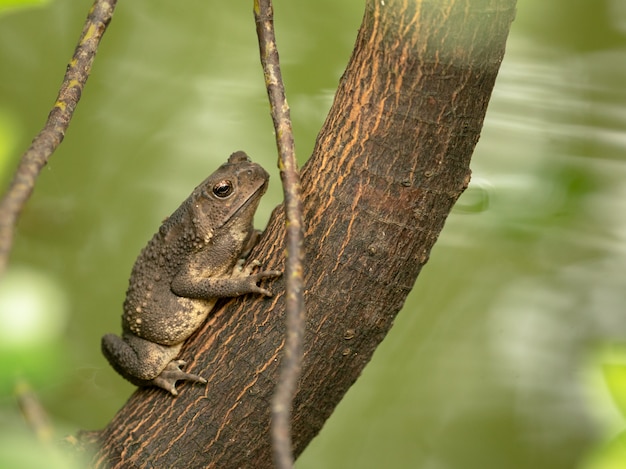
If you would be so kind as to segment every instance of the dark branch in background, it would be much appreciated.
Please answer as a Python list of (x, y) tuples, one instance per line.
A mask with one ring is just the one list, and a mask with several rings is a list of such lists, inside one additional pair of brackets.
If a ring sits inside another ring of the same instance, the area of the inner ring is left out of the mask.
[(274, 461), (278, 468), (285, 469), (293, 467), (293, 459), (291, 429), (291, 411), (297, 380), (300, 373), (304, 322), (303, 280), (302, 266), (303, 250), (302, 246), (303, 240), (300, 180), (295, 156), (294, 143), (290, 115), (281, 74), (273, 24), (273, 9), (271, 0), (254, 0), (254, 11), (261, 58), (279, 155), (279, 166), (284, 192), (286, 220), (286, 252), (285, 273), (286, 293), (285, 306), (287, 321), (287, 337), (280, 376), (272, 404), (272, 434)]
[(19, 216), (34, 188), (37, 177), (53, 153), (62, 141), (90, 73), (99, 43), (113, 15), (117, 0), (95, 0), (86, 20), (80, 39), (69, 64), (56, 101), (49, 115), (45, 126), (35, 138), (27, 151), (23, 154), (13, 179), (0, 204), (0, 275), (4, 272), (12, 245), (14, 230)]

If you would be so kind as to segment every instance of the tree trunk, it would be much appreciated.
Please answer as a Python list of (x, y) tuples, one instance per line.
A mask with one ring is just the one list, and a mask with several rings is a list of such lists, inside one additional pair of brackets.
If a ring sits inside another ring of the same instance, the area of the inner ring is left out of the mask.
[[(352, 56), (311, 157), (302, 172), (305, 230), (305, 300), (307, 305), (303, 368), (293, 410), (293, 450), (298, 456), (317, 433), (347, 390), (356, 380), (393, 323), (429, 254), (455, 201), (470, 182), (470, 158), (478, 139), (514, 13), (515, 0), (369, 0)], [(224, 468), (272, 467), (269, 424), (271, 399), (279, 369), (285, 332), (283, 278), (270, 285), (276, 296), (266, 300), (255, 295), (224, 302), (184, 347), (180, 356), (189, 363), (185, 369), (208, 378), (207, 386), (179, 383), (180, 395), (177, 399), (158, 389), (138, 389), (100, 435), (100, 446), (93, 462), (95, 467)], [(282, 269), (284, 258), (284, 220), (282, 207), (275, 209), (262, 240), (252, 254), (267, 269)]]

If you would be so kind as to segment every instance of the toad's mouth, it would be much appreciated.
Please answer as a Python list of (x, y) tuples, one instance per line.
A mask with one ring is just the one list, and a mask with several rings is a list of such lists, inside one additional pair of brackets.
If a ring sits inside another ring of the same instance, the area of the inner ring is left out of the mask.
[[(239, 215), (247, 211), (252, 206), (258, 203), (258, 202), (262, 196), (266, 191), (268, 186), (268, 180), (264, 180), (262, 184), (259, 185), (257, 189), (250, 193), (248, 197), (234, 210), (230, 214), (221, 225), (218, 226), (218, 228), (224, 227), (233, 221), (239, 218), (238, 214)], [(251, 209), (256, 211), (256, 206)]]

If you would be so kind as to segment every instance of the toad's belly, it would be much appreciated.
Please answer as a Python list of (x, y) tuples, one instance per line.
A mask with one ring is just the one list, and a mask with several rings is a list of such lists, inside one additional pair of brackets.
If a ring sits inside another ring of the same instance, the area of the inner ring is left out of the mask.
[(130, 331), (135, 335), (152, 342), (164, 345), (173, 345), (181, 343), (200, 327), (216, 303), (216, 299), (203, 300), (178, 297), (173, 295), (167, 305), (162, 303), (152, 303), (150, 309), (135, 308), (124, 314), (123, 325), (124, 330)]

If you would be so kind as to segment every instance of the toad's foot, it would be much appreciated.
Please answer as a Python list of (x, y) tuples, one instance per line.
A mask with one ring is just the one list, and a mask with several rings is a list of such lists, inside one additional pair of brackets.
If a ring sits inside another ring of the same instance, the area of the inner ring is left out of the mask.
[(162, 388), (169, 392), (174, 396), (178, 396), (178, 392), (175, 386), (177, 381), (182, 380), (197, 382), (202, 384), (206, 384), (207, 380), (197, 375), (184, 372), (179, 367), (187, 364), (184, 360), (174, 360), (170, 362), (157, 377), (152, 380), (151, 384)]
[(246, 262), (246, 258), (240, 258), (233, 269), (232, 275), (235, 277), (247, 277), (251, 275), (253, 270), (257, 267), (261, 266), (263, 264), (259, 260), (255, 259), (249, 262), (247, 266), (244, 267), (244, 263)]
[(276, 270), (270, 270), (253, 273), (254, 269), (262, 265), (260, 261), (256, 259), (249, 262), (247, 266), (243, 267), (246, 259), (240, 259), (235, 266), (231, 275), (235, 278), (246, 278), (248, 281), (248, 286), (246, 290), (247, 293), (257, 293), (269, 297), (273, 296), (272, 292), (264, 288), (259, 287), (257, 284), (262, 280), (276, 278), (281, 276), (283, 272)]

